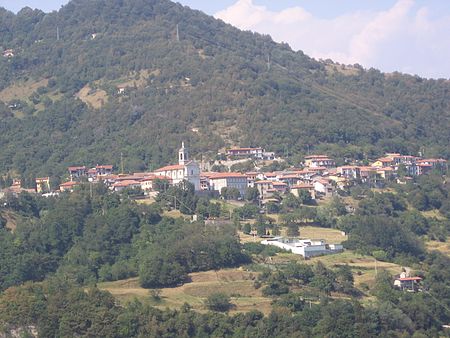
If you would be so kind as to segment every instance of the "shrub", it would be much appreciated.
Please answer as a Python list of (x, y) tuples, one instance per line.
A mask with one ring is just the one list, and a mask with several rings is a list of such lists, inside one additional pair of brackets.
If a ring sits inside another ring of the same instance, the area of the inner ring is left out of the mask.
[(225, 312), (229, 311), (231, 309), (232, 305), (230, 301), (230, 297), (227, 295), (223, 293), (213, 293), (206, 299), (205, 304), (208, 309), (212, 311)]

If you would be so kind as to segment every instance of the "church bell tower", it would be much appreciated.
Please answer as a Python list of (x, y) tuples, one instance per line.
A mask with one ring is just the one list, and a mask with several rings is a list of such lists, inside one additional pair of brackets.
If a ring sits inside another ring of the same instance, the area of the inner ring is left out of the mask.
[(180, 165), (184, 165), (188, 163), (189, 161), (188, 149), (185, 146), (184, 142), (183, 141), (181, 147), (179, 150), (179, 156), (178, 154), (179, 163)]

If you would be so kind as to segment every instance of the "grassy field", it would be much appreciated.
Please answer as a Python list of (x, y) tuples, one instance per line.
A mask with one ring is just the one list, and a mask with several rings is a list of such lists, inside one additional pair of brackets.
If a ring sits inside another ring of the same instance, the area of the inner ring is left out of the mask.
[(424, 217), (431, 218), (435, 218), (439, 220), (445, 220), (446, 218), (437, 210), (430, 210), (426, 211), (421, 211), (421, 212)]
[(450, 257), (450, 237), (448, 237), (446, 242), (432, 241), (427, 241), (426, 243), (426, 247), (428, 251), (438, 251)]
[(347, 235), (343, 235), (341, 231), (334, 229), (317, 227), (309, 226), (300, 227), (300, 237), (302, 238), (321, 239), (325, 240), (328, 244), (339, 244), (347, 239)]
[(0, 91), (0, 101), (7, 102), (18, 99), (25, 100), (39, 88), (42, 87), (46, 87), (48, 84), (48, 80), (44, 79), (37, 81), (31, 79), (25, 82), (19, 82), (12, 85)]
[(271, 309), (271, 299), (262, 296), (260, 289), (256, 290), (253, 286), (253, 280), (257, 277), (255, 273), (249, 272), (239, 269), (221, 269), (223, 270), (194, 273), (189, 274), (192, 281), (178, 287), (161, 289), (161, 301), (157, 302), (153, 300), (150, 295), (150, 290), (141, 288), (137, 278), (114, 282), (99, 283), (99, 288), (107, 291), (114, 295), (119, 301), (125, 303), (137, 298), (144, 301), (149, 301), (155, 306), (161, 308), (170, 308), (175, 309), (179, 308), (185, 303), (191, 304), (192, 308), (198, 311), (205, 311), (204, 302), (207, 297), (212, 293), (221, 292), (231, 296), (231, 301), (235, 306), (231, 312), (246, 312), (252, 310), (258, 310), (266, 314), (270, 313)]
[(96, 109), (98, 109), (102, 107), (108, 100), (108, 96), (106, 92), (106, 91), (100, 89), (96, 90), (93, 90), (89, 85), (85, 85), (76, 95), (80, 100)]

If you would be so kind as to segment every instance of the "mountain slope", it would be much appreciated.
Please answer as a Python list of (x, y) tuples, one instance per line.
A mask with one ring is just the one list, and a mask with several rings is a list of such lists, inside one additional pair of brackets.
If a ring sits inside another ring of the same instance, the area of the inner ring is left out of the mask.
[[(350, 156), (361, 158), (375, 156), (385, 151), (399, 151), (413, 153), (424, 150), (426, 155), (450, 156), (448, 146), (450, 142), (449, 81), (427, 80), (402, 74), (383, 74), (376, 70), (365, 70), (357, 66), (349, 70), (341, 65), (320, 63), (299, 52), (294, 52), (287, 45), (274, 43), (270, 37), (242, 31), (204, 14), (165, 0), (73, 0), (59, 11), (50, 14), (24, 9), (16, 15), (0, 9), (0, 50), (14, 49), (14, 57), (0, 59), (0, 117), (0, 172), (16, 173), (31, 181), (32, 177), (42, 175), (60, 175), (69, 164), (119, 163), (121, 151), (124, 155), (127, 170), (142, 170), (155, 167), (172, 160), (181, 139), (188, 140), (195, 154), (209, 151), (212, 155), (221, 147), (234, 144), (257, 145), (295, 157), (311, 150), (328, 152), (339, 157)], [(13, 94), (15, 88), (25, 88), (19, 101)], [(48, 83), (40, 87), (34, 83)]]

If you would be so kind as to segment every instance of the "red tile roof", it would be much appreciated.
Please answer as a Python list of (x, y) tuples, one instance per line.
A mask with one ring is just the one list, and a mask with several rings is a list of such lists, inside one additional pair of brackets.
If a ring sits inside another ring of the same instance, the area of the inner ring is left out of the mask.
[(126, 181), (116, 182), (117, 183), (113, 184), (113, 187), (128, 187), (128, 186), (140, 184), (140, 182), (135, 180), (124, 180)]
[(262, 180), (260, 181), (255, 181), (254, 184), (272, 184), (275, 182), (267, 180)]
[(297, 184), (293, 186), (292, 185), (292, 189), (313, 189), (314, 187), (313, 185), (305, 183), (301, 183), (303, 184)]
[(146, 177), (141, 180), (143, 182), (157, 180), (155, 179), (163, 180), (167, 180), (171, 181), (172, 179), (171, 177), (162, 175), (151, 175)]
[(71, 187), (81, 184), (78, 182), (70, 181), (68, 182), (67, 182), (60, 184), (60, 187)]
[(154, 171), (155, 172), (169, 171), (178, 170), (184, 169), (184, 165), (183, 165), (177, 164), (179, 165), (171, 165), (160, 168)]
[(217, 173), (213, 173), (209, 174), (208, 178), (211, 179), (216, 179), (233, 178), (243, 178), (247, 179), (247, 176), (243, 174), (239, 173), (229, 172), (219, 172)]

